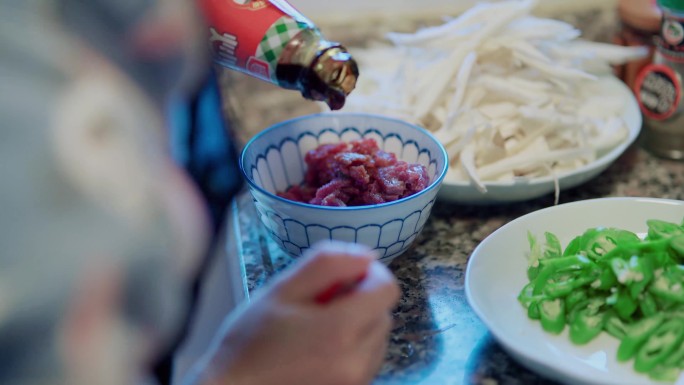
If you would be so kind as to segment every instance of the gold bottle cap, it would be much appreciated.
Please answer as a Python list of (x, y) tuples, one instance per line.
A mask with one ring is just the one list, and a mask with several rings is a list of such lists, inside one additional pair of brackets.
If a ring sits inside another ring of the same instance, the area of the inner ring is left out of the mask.
[(334, 46), (323, 51), (314, 62), (310, 76), (311, 80), (311, 85), (310, 89), (312, 98), (326, 102), (333, 111), (343, 107), (347, 96), (354, 90), (359, 74), (357, 63), (344, 47), (340, 46)]
[(353, 58), (345, 48), (339, 44), (325, 40), (316, 29), (308, 29), (300, 32), (288, 42), (279, 58), (276, 73), (279, 85), (284, 88), (299, 90), (305, 98), (325, 102), (333, 111), (342, 108), (348, 95), (355, 87), (359, 72), (357, 64)]

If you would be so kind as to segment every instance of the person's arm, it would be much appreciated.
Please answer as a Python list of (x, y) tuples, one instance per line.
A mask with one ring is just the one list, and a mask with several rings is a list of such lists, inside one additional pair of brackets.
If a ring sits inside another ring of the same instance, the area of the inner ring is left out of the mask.
[[(376, 260), (369, 250), (361, 246), (341, 243), (326, 243), (313, 246), (296, 266), (284, 272), (253, 298), (251, 302), (229, 316), (226, 320), (215, 342), (203, 359), (193, 369), (183, 385), (297, 385), (306, 384), (329, 385), (354, 385), (367, 384), (372, 380), (384, 359), (390, 330), (392, 325), (391, 312), (399, 297), (398, 287), (392, 275), (384, 265)], [(324, 304), (316, 300), (317, 296), (335, 284), (359, 282), (353, 290)]]

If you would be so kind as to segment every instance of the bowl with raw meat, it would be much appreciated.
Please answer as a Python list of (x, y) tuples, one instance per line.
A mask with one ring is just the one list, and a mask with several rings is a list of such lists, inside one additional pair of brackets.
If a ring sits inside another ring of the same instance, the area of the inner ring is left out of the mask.
[(381, 260), (388, 262), (408, 249), (422, 230), (429, 216), (448, 167), (447, 154), (440, 142), (425, 129), (410, 123), (381, 115), (354, 113), (323, 113), (300, 117), (277, 124), (259, 133), (245, 145), (240, 158), (240, 167), (246, 179), (260, 219), (277, 245), (291, 255), (297, 256), (318, 240), (337, 240), (364, 244), (375, 250)]

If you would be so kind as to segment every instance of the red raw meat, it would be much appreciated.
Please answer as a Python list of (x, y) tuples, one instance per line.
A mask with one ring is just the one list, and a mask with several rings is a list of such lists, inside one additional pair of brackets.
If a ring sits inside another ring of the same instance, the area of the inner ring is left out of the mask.
[(356, 206), (378, 204), (397, 200), (414, 194), (426, 188), (430, 182), (426, 168), (419, 164), (411, 164), (397, 159), (395, 154), (380, 150), (375, 140), (370, 138), (353, 141), (349, 143), (324, 144), (306, 154), (305, 159), (308, 168), (302, 186), (292, 186), (286, 191), (276, 193), (281, 197), (300, 202), (328, 206)]

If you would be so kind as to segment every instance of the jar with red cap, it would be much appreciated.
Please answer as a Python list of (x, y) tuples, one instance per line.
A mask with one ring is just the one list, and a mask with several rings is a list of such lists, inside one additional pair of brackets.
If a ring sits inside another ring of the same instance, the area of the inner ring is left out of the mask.
[(684, 107), (681, 100), (682, 92), (682, 77), (684, 73), (684, 0), (658, 0), (658, 5), (662, 11), (663, 15), (659, 34), (655, 40), (655, 52), (652, 64), (645, 67), (639, 72), (634, 85), (634, 90), (644, 116), (644, 129), (642, 137), (642, 143), (644, 147), (655, 155), (671, 159), (684, 160)]

